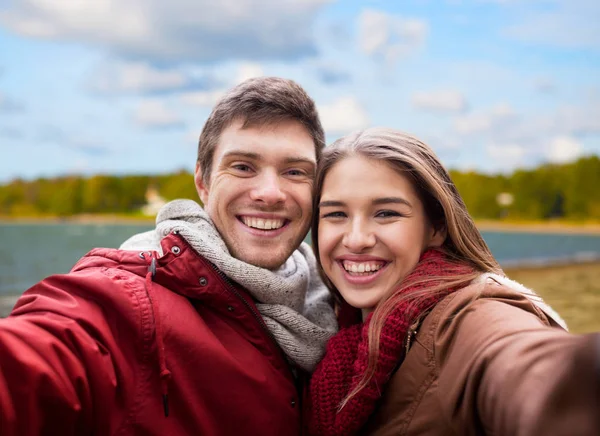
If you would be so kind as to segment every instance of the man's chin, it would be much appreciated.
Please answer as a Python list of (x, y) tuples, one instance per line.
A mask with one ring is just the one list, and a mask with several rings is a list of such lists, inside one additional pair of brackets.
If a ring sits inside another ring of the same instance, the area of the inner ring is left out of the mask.
[(291, 254), (287, 255), (285, 253), (281, 254), (274, 253), (273, 250), (265, 250), (265, 253), (261, 253), (262, 250), (255, 250), (254, 252), (240, 253), (233, 256), (247, 263), (264, 269), (275, 270), (282, 266)]

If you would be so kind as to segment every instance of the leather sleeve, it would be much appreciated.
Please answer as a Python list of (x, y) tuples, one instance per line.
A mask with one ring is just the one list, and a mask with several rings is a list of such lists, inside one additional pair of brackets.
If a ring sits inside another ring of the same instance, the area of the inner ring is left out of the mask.
[[(116, 337), (132, 334), (131, 328), (119, 321), (127, 310), (127, 293), (121, 290), (121, 302), (110, 305), (100, 297), (102, 289), (108, 295), (114, 282), (102, 274), (72, 274), (50, 277), (30, 289), (21, 297), (9, 318), (0, 319), (0, 435), (81, 434), (83, 428), (94, 428), (98, 434), (110, 434), (108, 416), (120, 413), (107, 408), (122, 401), (119, 393), (133, 385), (134, 377), (128, 362), (134, 350), (120, 350)], [(139, 318), (130, 312), (131, 324), (139, 323)]]
[(524, 299), (518, 300), (481, 298), (458, 309), (450, 308), (454, 315), (450, 321), (439, 325), (434, 341), (439, 375), (439, 394), (452, 428), (459, 429), (472, 427), (474, 433), (500, 435), (585, 435), (600, 434), (600, 410), (599, 335), (576, 336), (545, 324), (540, 313)]

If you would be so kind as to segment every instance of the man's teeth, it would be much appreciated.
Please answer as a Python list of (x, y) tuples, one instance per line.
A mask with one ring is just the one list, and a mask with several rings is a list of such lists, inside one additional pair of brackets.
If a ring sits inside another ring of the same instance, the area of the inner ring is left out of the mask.
[(242, 221), (246, 226), (259, 229), (266, 230), (278, 229), (282, 227), (285, 221), (281, 219), (266, 219), (251, 217), (241, 217)]
[(351, 273), (363, 273), (367, 272), (368, 273), (375, 272), (382, 268), (384, 264), (383, 262), (361, 262), (343, 261), (342, 263), (345, 270)]

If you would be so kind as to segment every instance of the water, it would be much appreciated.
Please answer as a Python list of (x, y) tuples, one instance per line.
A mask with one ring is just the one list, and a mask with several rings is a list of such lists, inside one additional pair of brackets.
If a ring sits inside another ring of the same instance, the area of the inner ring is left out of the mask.
[[(65, 223), (47, 224), (0, 224), (0, 316), (6, 315), (20, 294), (38, 281), (52, 274), (68, 272), (78, 259), (94, 247), (117, 247), (131, 235), (151, 229), (154, 225), (80, 224)], [(546, 234), (507, 232), (482, 232), (483, 236), (498, 261), (504, 266), (528, 264), (540, 264), (578, 260), (600, 259), (600, 235)]]
[(49, 224), (0, 224), (0, 317), (5, 316), (21, 293), (40, 280), (52, 274), (68, 272), (78, 259), (95, 247), (117, 247), (131, 235), (151, 229), (154, 225), (134, 225), (53, 223)]

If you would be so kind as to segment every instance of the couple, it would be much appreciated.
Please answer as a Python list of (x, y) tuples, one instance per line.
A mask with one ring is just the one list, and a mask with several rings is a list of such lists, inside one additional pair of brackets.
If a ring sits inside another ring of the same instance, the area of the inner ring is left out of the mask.
[[(160, 211), (155, 230), (132, 237), (118, 249), (95, 249), (80, 260), (69, 274), (49, 277), (25, 292), (9, 317), (0, 321), (0, 435), (78, 434), (234, 435), (357, 434), (593, 434), (598, 428), (598, 335), (574, 336), (564, 331), (561, 319), (532, 292), (506, 279), (476, 228), (448, 175), (431, 149), (413, 137), (388, 129), (373, 128), (343, 138), (323, 150), (324, 134), (313, 101), (296, 83), (276, 77), (247, 80), (227, 93), (209, 115), (200, 137), (195, 182), (204, 209), (188, 199), (171, 202)], [(312, 222), (313, 250), (302, 242)]]

